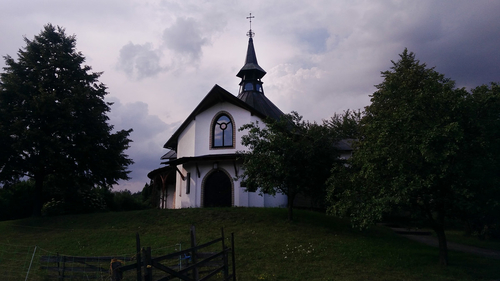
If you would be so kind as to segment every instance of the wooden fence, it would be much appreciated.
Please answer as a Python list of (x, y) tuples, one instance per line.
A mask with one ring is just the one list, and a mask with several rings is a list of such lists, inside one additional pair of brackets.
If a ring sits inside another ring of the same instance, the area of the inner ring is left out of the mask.
[[(137, 253), (134, 258), (96, 257), (42, 256), (40, 261), (50, 265), (41, 268), (54, 273), (57, 280), (77, 280), (100, 279), (98, 276), (108, 275), (114, 281), (123, 281), (124, 273), (133, 271), (137, 281), (164, 281), (173, 279), (193, 281), (212, 280), (236, 280), (236, 275), (234, 249), (234, 234), (231, 234), (230, 247), (226, 246), (224, 232), (221, 227), (221, 237), (197, 246), (195, 227), (191, 226), (191, 248), (157, 257), (151, 257), (151, 247), (141, 248), (140, 237), (136, 233), (136, 243)], [(221, 247), (217, 252), (205, 252), (210, 247)], [(185, 263), (178, 262), (180, 257)], [(127, 260), (127, 265), (122, 264)]]
[[(52, 277), (51, 279), (63, 280), (96, 279), (100, 279), (99, 277), (104, 275), (109, 275), (110, 269), (110, 261), (117, 260), (116, 257), (108, 257), (104, 256), (94, 257), (69, 256), (63, 255), (57, 255), (55, 256), (41, 256), (40, 263), (46, 265), (40, 267), (47, 277)], [(120, 258), (121, 261), (132, 261), (132, 258)]]

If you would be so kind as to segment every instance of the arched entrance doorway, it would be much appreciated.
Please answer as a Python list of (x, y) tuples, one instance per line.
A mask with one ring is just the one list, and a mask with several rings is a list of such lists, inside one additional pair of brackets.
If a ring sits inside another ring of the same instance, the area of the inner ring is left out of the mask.
[(231, 181), (227, 174), (221, 170), (217, 170), (208, 175), (205, 181), (204, 187), (203, 204), (204, 207), (232, 207), (232, 186)]

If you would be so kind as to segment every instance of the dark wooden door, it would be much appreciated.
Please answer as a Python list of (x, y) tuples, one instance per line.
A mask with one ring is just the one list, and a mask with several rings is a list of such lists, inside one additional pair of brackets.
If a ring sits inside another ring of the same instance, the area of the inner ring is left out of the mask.
[(232, 203), (231, 180), (223, 171), (217, 170), (209, 175), (205, 182), (204, 193), (204, 207), (231, 207)]

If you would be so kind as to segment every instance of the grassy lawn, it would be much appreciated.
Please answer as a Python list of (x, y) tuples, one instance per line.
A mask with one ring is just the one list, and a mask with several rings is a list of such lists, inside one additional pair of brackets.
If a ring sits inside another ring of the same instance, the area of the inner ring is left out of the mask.
[[(452, 251), (449, 254), (450, 266), (444, 268), (439, 266), (437, 249), (419, 244), (397, 235), (385, 227), (374, 227), (362, 232), (354, 229), (345, 221), (318, 213), (295, 210), (295, 222), (286, 222), (286, 209), (240, 208), (213, 209), (151, 210), (142, 211), (65, 216), (0, 222), (0, 248), (8, 249), (0, 252), (0, 272), (3, 264), (14, 263), (9, 259), (8, 250), (15, 246), (37, 245), (39, 252), (47, 255), (55, 253), (80, 256), (109, 256), (135, 254), (135, 233), (140, 233), (142, 244), (160, 252), (173, 252), (179, 243), (185, 248), (189, 248), (189, 231), (191, 224), (196, 226), (198, 243), (203, 243), (218, 237), (223, 226), (227, 237), (231, 233), (235, 234), (236, 265), (238, 280), (500, 280), (500, 261)], [(487, 240), (483, 246), (489, 248)]]
[(464, 235), (463, 231), (457, 230), (448, 230), (450, 231), (446, 231), (446, 233), (448, 241), (477, 247), (495, 250), (500, 251), (500, 241), (481, 240), (475, 237), (469, 236)]

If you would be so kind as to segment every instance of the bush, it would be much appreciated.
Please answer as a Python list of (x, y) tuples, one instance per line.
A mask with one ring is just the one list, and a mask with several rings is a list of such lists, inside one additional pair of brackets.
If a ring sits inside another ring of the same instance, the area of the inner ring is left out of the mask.
[(60, 200), (57, 200), (53, 198), (52, 199), (44, 204), (42, 208), (42, 215), (45, 216), (50, 216), (61, 215), (65, 214), (65, 205), (64, 201)]
[(142, 201), (140, 192), (133, 194), (128, 190), (123, 190), (125, 191), (120, 191), (112, 192), (113, 196), (112, 204), (108, 206), (111, 211), (124, 211), (139, 210), (146, 209), (146, 205)]
[(490, 216), (477, 216), (473, 218), (469, 218), (469, 219), (465, 221), (465, 234), (471, 236), (475, 236), (482, 240), (500, 240), (500, 219), (497, 218), (495, 214)]
[(1, 186), (0, 188), (0, 220), (5, 220), (18, 219), (28, 217), (32, 214), (33, 208), (33, 198), (32, 196), (34, 188), (34, 182), (30, 180), (26, 181), (22, 181), (14, 184)]

